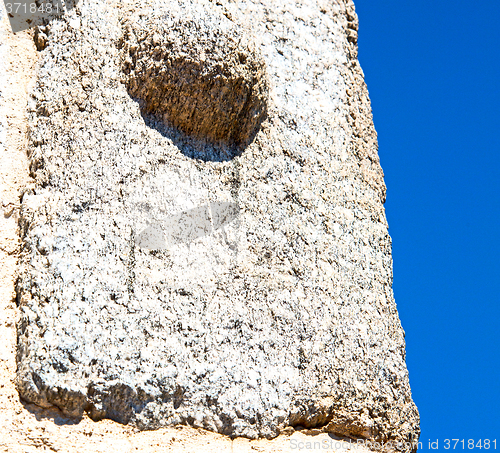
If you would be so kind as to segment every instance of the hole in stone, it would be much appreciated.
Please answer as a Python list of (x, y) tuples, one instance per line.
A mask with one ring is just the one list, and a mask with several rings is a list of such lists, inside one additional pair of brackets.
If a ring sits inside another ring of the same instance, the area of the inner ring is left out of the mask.
[(157, 8), (121, 20), (124, 31), (120, 45), (123, 53), (122, 68), (125, 78), (125, 83), (130, 96), (138, 102), (146, 124), (172, 140), (185, 155), (197, 159), (218, 161), (231, 159), (242, 152), (254, 140), (267, 113), (268, 87), (264, 60), (253, 42), (240, 27), (208, 5), (191, 6), (192, 10), (171, 8), (170, 5)]

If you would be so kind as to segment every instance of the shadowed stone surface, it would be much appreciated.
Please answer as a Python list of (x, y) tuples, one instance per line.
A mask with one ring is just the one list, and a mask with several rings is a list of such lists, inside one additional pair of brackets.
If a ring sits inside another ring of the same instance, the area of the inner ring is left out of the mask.
[[(23, 249), (17, 292), (22, 317), (18, 327), (18, 387), (22, 398), (45, 407), (55, 406), (76, 417), (87, 411), (93, 419), (110, 418), (146, 429), (181, 423), (236, 436), (273, 437), (288, 426), (318, 427), (338, 435), (382, 441), (413, 441), (419, 436), (418, 414), (411, 397), (405, 360), (404, 338), (393, 297), (391, 247), (384, 210), (385, 191), (367, 92), (357, 60), (356, 41), (357, 20), (351, 2), (313, 1), (188, 3), (198, 12), (183, 24), (195, 24), (200, 33), (193, 39), (197, 47), (220, 48), (197, 37), (213, 36), (209, 25), (226, 17), (230, 28), (251, 36), (266, 67), (269, 91), (267, 117), (251, 143), (237, 155), (224, 158), (204, 127), (195, 140), (179, 127), (158, 120), (159, 111), (145, 113), (128, 91), (124, 45), (136, 14), (165, 10), (165, 5), (90, 1), (82, 2), (64, 18), (51, 24), (30, 104), (30, 162), (36, 188), (24, 194), (20, 221)], [(164, 235), (167, 219), (202, 208), (206, 210), (198, 218), (210, 221), (202, 233), (171, 241)], [(182, 3), (171, 3), (169, 17), (181, 17)], [(212, 206), (238, 206), (238, 213), (215, 212)], [(154, 239), (145, 248), (140, 233), (145, 231)], [(228, 98), (217, 96), (211, 101), (216, 108)], [(154, 13), (149, 37), (159, 26)], [(240, 63), (227, 60), (228, 68)]]
[(125, 80), (130, 94), (141, 101), (144, 111), (156, 115), (168, 125), (173, 125), (186, 133), (204, 139), (236, 146), (246, 146), (253, 138), (266, 114), (267, 86), (264, 61), (249, 35), (243, 32), (242, 28), (223, 15), (220, 11), (207, 5), (184, 3), (177, 7), (172, 4), (143, 4), (123, 20), (125, 31), (123, 41), (124, 54), (123, 69), (127, 76)]

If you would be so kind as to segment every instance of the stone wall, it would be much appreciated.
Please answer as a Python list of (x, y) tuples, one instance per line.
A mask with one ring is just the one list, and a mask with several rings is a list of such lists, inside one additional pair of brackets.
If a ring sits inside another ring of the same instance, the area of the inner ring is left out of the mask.
[(392, 292), (391, 244), (384, 212), (385, 190), (367, 92), (357, 60), (357, 20), (352, 3), (340, 1), (272, 2), (106, 2), (89, 0), (78, 3), (66, 16), (35, 32), (41, 61), (28, 107), (30, 173), (35, 185), (23, 194), (19, 225), (22, 244), (17, 296), (21, 317), (18, 327), (18, 390), (25, 400), (47, 408), (56, 407), (71, 417), (108, 418), (144, 429), (183, 424), (233, 436), (274, 437), (289, 427), (319, 429), (339, 436), (390, 442), (410, 442), (418, 439), (418, 414), (411, 398), (405, 361), (404, 338)]

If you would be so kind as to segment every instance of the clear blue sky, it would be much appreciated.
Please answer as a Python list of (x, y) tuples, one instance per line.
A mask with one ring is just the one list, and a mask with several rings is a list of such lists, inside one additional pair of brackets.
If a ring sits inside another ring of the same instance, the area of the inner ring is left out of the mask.
[(355, 0), (360, 23), (359, 40), (359, 56), (370, 94), (379, 141), (379, 152), (388, 190), (386, 209), (393, 245), (395, 298), (406, 335), (408, 365), (413, 396), (420, 412), (423, 448), (427, 451), (428, 439), (440, 439), (439, 450), (444, 451), (443, 441), (447, 438), (497, 439), (497, 450), (500, 450), (500, 66), (500, 1), (447, 1)]

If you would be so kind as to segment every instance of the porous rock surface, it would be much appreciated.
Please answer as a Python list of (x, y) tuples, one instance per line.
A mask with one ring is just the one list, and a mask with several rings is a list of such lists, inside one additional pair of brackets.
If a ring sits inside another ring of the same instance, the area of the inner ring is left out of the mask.
[(135, 4), (133, 11), (123, 19), (124, 33), (122, 45), (124, 50), (123, 67), (127, 87), (130, 94), (141, 101), (143, 110), (156, 116), (167, 125), (172, 125), (189, 134), (212, 142), (244, 147), (252, 140), (266, 114), (267, 92), (267, 80), (264, 61), (252, 39), (244, 33), (244, 29), (213, 8), (208, 8), (201, 3), (186, 3), (177, 8), (168, 3), (145, 4), (138, 8)]
[[(250, 49), (251, 58), (226, 60), (227, 67), (245, 81), (246, 98), (264, 102), (266, 114), (242, 148), (231, 142), (233, 119), (219, 144), (197, 113), (179, 123), (171, 115), (190, 104), (169, 94), (168, 77), (150, 83), (142, 68), (139, 76), (161, 93), (159, 104), (149, 104), (147, 94), (138, 100), (130, 81), (128, 37), (137, 22), (136, 34), (164, 32), (155, 15), (165, 4), (87, 0), (46, 29), (37, 82), (30, 101), (30, 164), (36, 187), (23, 195), (20, 223), (23, 248), (17, 292), (21, 318), (18, 328), (18, 390), (24, 399), (44, 407), (55, 406), (76, 418), (86, 412), (94, 419), (108, 418), (144, 429), (183, 423), (235, 436), (273, 437), (288, 426), (317, 427), (344, 437), (413, 442), (419, 435), (418, 413), (412, 400), (405, 363), (404, 335), (393, 298), (391, 247), (383, 206), (385, 191), (367, 93), (356, 55), (357, 20), (351, 1), (264, 1), (168, 3), (169, 17), (182, 17), (182, 10), (196, 10), (197, 14), (181, 20), (200, 30), (195, 48), (222, 49), (199, 38), (216, 36), (210, 24), (229, 21), (228, 29), (253, 41), (240, 43), (233, 49)], [(142, 247), (138, 235), (153, 225), (160, 236), (167, 220), (213, 203), (238, 207), (237, 218), (190, 241), (171, 242), (165, 237), (159, 248)], [(240, 111), (250, 124), (255, 116), (224, 91), (233, 81), (218, 87), (209, 102), (207, 92), (195, 95), (212, 105), (214, 125), (221, 127), (225, 113), (234, 119)], [(151, 11), (150, 31), (132, 18)], [(162, 70), (154, 56), (169, 57), (150, 48), (154, 75)], [(214, 72), (209, 71), (193, 83), (203, 88)], [(183, 35), (168, 37), (181, 48)], [(140, 52), (137, 60), (147, 61), (147, 52)], [(259, 62), (242, 68), (243, 60)]]

